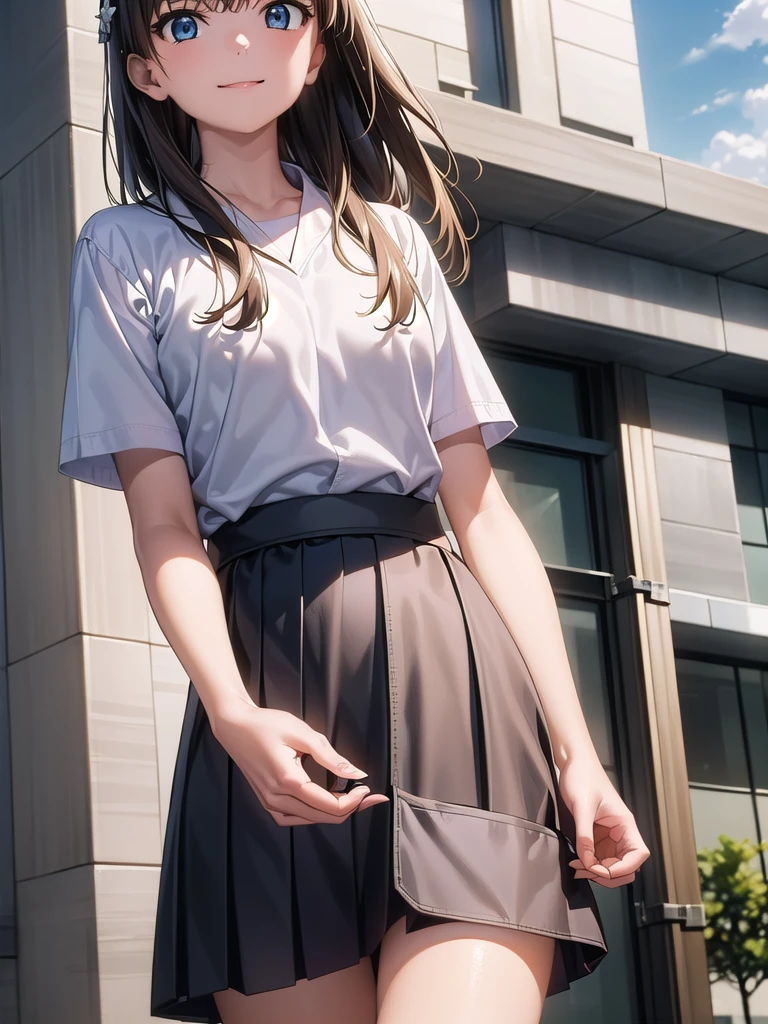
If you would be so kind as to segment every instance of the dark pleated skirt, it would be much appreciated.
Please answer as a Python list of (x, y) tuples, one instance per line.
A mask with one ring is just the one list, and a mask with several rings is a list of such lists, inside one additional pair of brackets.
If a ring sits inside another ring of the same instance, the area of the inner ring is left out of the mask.
[[(492, 603), (459, 555), (433, 542), (444, 535), (435, 504), (408, 496), (356, 492), (289, 499), (250, 509), (238, 523), (225, 524), (209, 541), (208, 550), (222, 589), (232, 643), (247, 691), (259, 705), (293, 713), (327, 736), (338, 752), (369, 774), (364, 783), (391, 800), (350, 816), (344, 823), (288, 827), (277, 825), (211, 731), (205, 710), (190, 682), (174, 776), (160, 875), (151, 992), (151, 1015), (163, 1018), (220, 1024), (213, 993), (232, 987), (247, 995), (282, 988), (352, 966), (368, 955), (377, 969), (379, 945), (387, 928), (404, 915), (408, 931), (452, 920), (491, 923), (555, 936), (556, 949), (548, 996), (594, 970), (607, 949), (590, 882), (572, 878), (573, 820), (559, 797), (549, 739), (538, 695), (518, 649)], [(313, 779), (323, 784), (330, 778), (309, 759)]]

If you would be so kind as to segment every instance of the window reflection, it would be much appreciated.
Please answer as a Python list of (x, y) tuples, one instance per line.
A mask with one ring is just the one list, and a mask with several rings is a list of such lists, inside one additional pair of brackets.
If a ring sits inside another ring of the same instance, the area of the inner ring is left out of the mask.
[(750, 600), (758, 604), (768, 604), (768, 408), (737, 401), (725, 401), (726, 422), (731, 451), (731, 457)]
[(500, 107), (509, 107), (505, 56), (499, 0), (464, 0), (465, 13), (472, 79), (477, 88), (474, 100)]
[[(593, 976), (580, 980), (578, 985), (545, 1001), (542, 1024), (572, 1024), (577, 1021), (587, 1021), (591, 1024), (639, 1024), (635, 995), (634, 961), (631, 940), (631, 927), (626, 889), (611, 890), (593, 883), (593, 890), (604, 926), (611, 959), (611, 971), (597, 970)], [(617, 790), (621, 791), (616, 772), (605, 659), (605, 650), (600, 607), (597, 602), (561, 597), (557, 601), (571, 668), (589, 730), (599, 756)]]
[(580, 701), (594, 745), (604, 767), (611, 770), (614, 764), (613, 742), (611, 731), (608, 690), (604, 659), (604, 643), (599, 608), (594, 602), (560, 597), (557, 602), (571, 669), (573, 673)]
[(563, 455), (500, 444), (493, 447), (489, 453), (496, 476), (507, 500), (520, 518), (534, 543), (542, 560), (547, 564), (583, 568), (596, 568), (589, 518), (586, 475), (583, 459), (577, 456)]
[[(686, 757), (697, 849), (718, 847), (720, 834), (725, 834), (738, 841), (745, 839), (757, 843), (768, 836), (767, 795), (759, 791), (768, 789), (768, 672), (754, 668), (679, 658), (676, 662)], [(755, 865), (759, 870), (763, 862), (757, 857)]]
[(735, 669), (731, 666), (679, 659), (677, 675), (689, 781), (730, 787), (748, 787), (749, 781), (745, 745), (739, 708)]
[(579, 376), (574, 370), (531, 362), (488, 353), (486, 357), (489, 366), (519, 424), (529, 427), (539, 428), (565, 435), (587, 436)]

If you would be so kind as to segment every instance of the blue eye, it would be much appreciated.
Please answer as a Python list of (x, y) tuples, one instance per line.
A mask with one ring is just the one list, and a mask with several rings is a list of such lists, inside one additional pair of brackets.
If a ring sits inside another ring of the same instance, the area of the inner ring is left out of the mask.
[(163, 23), (161, 30), (161, 34), (164, 39), (177, 43), (196, 38), (199, 32), (198, 21), (195, 17), (188, 15), (175, 15)]
[(266, 12), (266, 21), (267, 27), (276, 29), (287, 30), (299, 29), (304, 23), (304, 13), (294, 4), (286, 3), (271, 5)]

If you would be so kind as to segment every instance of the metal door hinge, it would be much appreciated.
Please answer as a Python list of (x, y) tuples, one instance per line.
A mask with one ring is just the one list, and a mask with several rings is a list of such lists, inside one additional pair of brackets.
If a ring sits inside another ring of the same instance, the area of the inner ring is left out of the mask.
[(670, 604), (669, 592), (667, 583), (641, 579), (631, 575), (625, 579), (613, 585), (613, 597), (617, 599), (637, 593), (642, 593), (647, 601), (652, 603), (666, 605)]
[(691, 904), (687, 905), (666, 903), (660, 903), (647, 907), (641, 902), (635, 902), (636, 921), (638, 927), (646, 927), (658, 924), (669, 924), (680, 923), (682, 930), (703, 930), (706, 926), (705, 908), (703, 904)]

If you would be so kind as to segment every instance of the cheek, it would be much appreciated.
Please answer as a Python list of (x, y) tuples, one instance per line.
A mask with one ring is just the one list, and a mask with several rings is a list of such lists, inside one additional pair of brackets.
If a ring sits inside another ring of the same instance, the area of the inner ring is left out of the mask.
[(172, 50), (171, 57), (167, 64), (168, 72), (172, 81), (179, 81), (189, 85), (196, 77), (205, 76), (207, 67), (211, 61), (207, 61), (203, 47), (195, 46), (193, 42), (180, 43)]
[(287, 32), (274, 33), (277, 38), (274, 42), (270, 39), (271, 44), (265, 51), (273, 74), (277, 76), (284, 81), (303, 84), (306, 77), (313, 48), (310, 34), (306, 34), (297, 40), (291, 33)]

